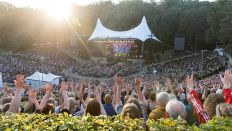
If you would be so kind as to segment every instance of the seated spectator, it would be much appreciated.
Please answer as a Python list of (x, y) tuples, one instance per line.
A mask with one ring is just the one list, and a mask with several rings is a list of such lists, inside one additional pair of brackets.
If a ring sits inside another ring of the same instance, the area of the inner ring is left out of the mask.
[(139, 111), (138, 107), (133, 103), (127, 103), (123, 106), (122, 113), (122, 119), (126, 119), (128, 117), (133, 119), (138, 118), (140, 118)]
[(225, 117), (232, 117), (232, 105), (225, 103), (220, 103), (222, 104), (218, 104), (216, 108), (216, 116)]
[(106, 112), (107, 116), (112, 116), (117, 115), (117, 114), (114, 109), (112, 103), (112, 96), (110, 94), (106, 94), (104, 99), (105, 103), (104, 105), (103, 105)]
[(157, 108), (156, 108), (153, 110), (152, 111), (149, 115), (149, 119), (157, 120), (161, 118), (164, 118), (165, 116), (165, 112), (166, 112), (165, 108), (167, 103), (168, 103), (169, 99), (169, 97), (167, 93), (165, 92), (161, 92), (156, 96), (157, 100)]
[(187, 113), (185, 109), (185, 107), (183, 103), (177, 100), (173, 99), (171, 100), (167, 103), (166, 108), (165, 108), (167, 113), (167, 117), (171, 118), (176, 119), (179, 117), (180, 117), (185, 120), (186, 118)]
[(204, 108), (207, 113), (210, 117), (211, 118), (216, 115), (216, 106), (221, 103), (224, 103), (225, 101), (223, 96), (218, 94), (212, 93), (214, 94), (210, 94), (206, 99), (203, 105)]

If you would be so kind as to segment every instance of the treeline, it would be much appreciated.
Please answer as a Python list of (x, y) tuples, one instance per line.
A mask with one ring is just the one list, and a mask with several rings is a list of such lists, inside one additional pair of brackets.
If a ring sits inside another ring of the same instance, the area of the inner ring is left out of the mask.
[(216, 43), (221, 45), (228, 46), (232, 43), (232, 0), (217, 0), (213, 2), (194, 0), (164, 0), (161, 2), (157, 2), (153, 0), (149, 2), (144, 2), (141, 0), (125, 0), (116, 4), (109, 1), (101, 2), (86, 6), (73, 6), (73, 17), (64, 24), (58, 23), (48, 18), (44, 12), (40, 10), (25, 8), (11, 8), (13, 7), (6, 4), (0, 4), (0, 48), (13, 49), (23, 49), (30, 46), (33, 43), (48, 42), (48, 41), (52, 42), (69, 43), (73, 37), (77, 37), (81, 43), (85, 43), (88, 38), (94, 30), (97, 18), (101, 18), (103, 24), (108, 28), (115, 30), (128, 30), (138, 25), (142, 18), (142, 16), (146, 16), (150, 28), (155, 35), (163, 42), (168, 45), (173, 46), (175, 36), (180, 35), (185, 37), (188, 50), (189, 49), (194, 49), (196, 42), (198, 49), (206, 48), (211, 49), (215, 48)]

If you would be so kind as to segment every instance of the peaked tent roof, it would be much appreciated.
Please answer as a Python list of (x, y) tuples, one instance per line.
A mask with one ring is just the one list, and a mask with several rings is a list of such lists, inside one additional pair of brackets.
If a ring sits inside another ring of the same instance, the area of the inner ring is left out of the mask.
[[(91, 40), (99, 38), (123, 38), (121, 39), (135, 38), (140, 40), (144, 42), (147, 39), (151, 38), (156, 40), (160, 42), (161, 42), (160, 40), (156, 38), (149, 28), (146, 20), (145, 16), (144, 16), (140, 24), (136, 27), (127, 31), (114, 31), (109, 29), (105, 27), (104, 27), (99, 18), (98, 18), (96, 26), (94, 31), (88, 40)], [(152, 34), (152, 38), (151, 36)]]
[(52, 81), (53, 80), (61, 77), (62, 76), (55, 75), (51, 73), (49, 73), (47, 74), (48, 80), (48, 81)]
[(45, 82), (50, 82), (55, 79), (60, 77), (62, 76), (58, 76), (50, 73), (46, 74), (41, 73), (38, 71), (35, 72), (35, 73), (25, 79), (28, 80), (42, 81), (43, 80)]

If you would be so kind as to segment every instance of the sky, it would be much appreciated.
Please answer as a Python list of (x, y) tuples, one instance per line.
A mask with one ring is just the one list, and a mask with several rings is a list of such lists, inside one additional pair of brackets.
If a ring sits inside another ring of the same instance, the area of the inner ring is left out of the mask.
[[(10, 3), (16, 6), (17, 7), (27, 7), (40, 8), (46, 4), (49, 3), (47, 4), (56, 3), (58, 1), (62, 1), (62, 3), (68, 4), (66, 3), (70, 4), (72, 3), (80, 5), (85, 5), (101, 1), (102, 0), (0, 0), (1, 1)], [(114, 2), (118, 2), (121, 0), (111, 0)], [(213, 0), (199, 0), (202, 1), (215, 1)], [(146, 1), (150, 1), (148, 0), (143, 0)], [(160, 0), (156, 0), (158, 1)]]

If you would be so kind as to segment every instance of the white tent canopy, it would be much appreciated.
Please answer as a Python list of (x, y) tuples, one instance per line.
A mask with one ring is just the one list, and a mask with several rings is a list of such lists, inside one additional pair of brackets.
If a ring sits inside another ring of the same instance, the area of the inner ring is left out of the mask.
[(59, 78), (62, 76), (58, 76), (50, 73), (46, 74), (41, 73), (37, 71), (38, 72), (36, 72), (30, 76), (28, 77), (26, 77), (26, 83), (29, 84), (30, 84), (35, 87), (39, 87), (42, 83), (42, 85), (47, 82), (49, 82), (56, 85), (59, 85)]
[(99, 18), (97, 21), (97, 23), (94, 31), (91, 36), (88, 40), (100, 39), (115, 38), (125, 39), (132, 38), (141, 40), (143, 43), (146, 40), (151, 38), (156, 40), (160, 42), (160, 40), (156, 38), (149, 28), (146, 20), (145, 16), (144, 16), (140, 24), (136, 27), (130, 30), (126, 31), (114, 31), (107, 28), (103, 26)]

